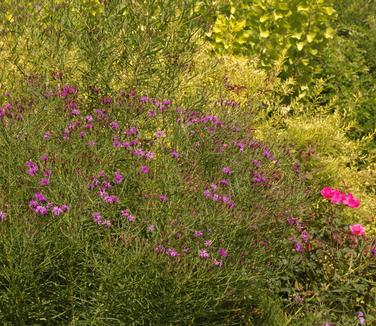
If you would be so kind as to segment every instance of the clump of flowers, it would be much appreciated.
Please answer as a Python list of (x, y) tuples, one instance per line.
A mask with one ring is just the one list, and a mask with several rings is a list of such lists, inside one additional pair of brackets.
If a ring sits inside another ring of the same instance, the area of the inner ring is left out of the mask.
[(324, 187), (320, 192), (323, 197), (329, 200), (334, 204), (343, 204), (351, 208), (356, 208), (360, 206), (360, 200), (354, 197), (352, 193), (345, 194), (340, 191), (341, 190), (330, 188), (332, 187)]

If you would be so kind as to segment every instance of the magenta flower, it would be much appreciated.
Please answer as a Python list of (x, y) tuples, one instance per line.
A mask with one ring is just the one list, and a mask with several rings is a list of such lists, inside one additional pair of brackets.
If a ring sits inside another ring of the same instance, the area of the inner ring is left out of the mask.
[(46, 207), (39, 205), (37, 206), (36, 206), (34, 210), (36, 214), (37, 213), (39, 215), (40, 215), (44, 216), (48, 214), (48, 211)]
[(210, 254), (206, 251), (208, 250), (203, 249), (201, 251), (200, 249), (198, 254), (200, 258), (206, 259), (210, 258)]
[(118, 184), (122, 183), (123, 179), (124, 179), (120, 171), (121, 170), (118, 170), (115, 172), (114, 181), (117, 185)]
[(223, 171), (224, 174), (231, 174), (233, 172), (231, 168), (229, 167), (224, 167), (222, 171)]
[(47, 201), (47, 198), (40, 192), (36, 192), (34, 195), (34, 199), (41, 202)]
[(117, 196), (113, 195), (105, 195), (102, 197), (105, 202), (107, 203), (114, 204), (119, 202), (119, 198)]
[(360, 224), (353, 224), (355, 225), (350, 225), (350, 231), (352, 235), (359, 236), (364, 236), (365, 234), (365, 228)]
[(128, 136), (137, 135), (138, 131), (139, 130), (135, 127), (130, 127), (132, 128), (126, 129), (124, 133)]
[(332, 192), (332, 194), (330, 200), (333, 204), (338, 204), (342, 203), (342, 197), (343, 197), (341, 192), (339, 190), (335, 189)]
[(46, 132), (45, 132), (43, 136), (44, 140), (46, 140), (50, 139), (51, 135), (51, 133), (52, 132), (48, 131)]
[(147, 160), (151, 160), (155, 158), (155, 154), (153, 152), (149, 151), (147, 152), (146, 152), (144, 156)]
[(218, 254), (222, 257), (227, 257), (228, 255), (228, 254), (227, 250), (223, 248), (219, 248), (218, 250)]
[(120, 126), (118, 122), (114, 121), (110, 123), (109, 126), (114, 130), (118, 129)]
[(161, 202), (165, 202), (168, 201), (168, 197), (165, 195), (161, 194), (160, 196), (159, 194), (159, 198)]
[(95, 224), (101, 224), (102, 218), (101, 214), (98, 212), (94, 212), (92, 215), (92, 219)]
[(5, 221), (7, 217), (7, 214), (5, 212), (1, 211), (0, 212), (0, 221)]
[(40, 158), (41, 161), (46, 162), (48, 161), (48, 155), (47, 154), (43, 154)]
[(29, 160), (30, 161), (27, 161), (25, 165), (28, 167), (27, 173), (31, 176), (35, 176), (37, 173), (39, 169), (37, 163), (36, 165), (33, 161)]
[(346, 194), (348, 195), (344, 195), (343, 200), (343, 204), (344, 204), (351, 208), (356, 208), (360, 206), (360, 200), (355, 198), (351, 193)]
[(294, 246), (294, 250), (299, 253), (303, 251), (303, 247), (301, 243), (297, 241), (295, 241)]
[(111, 98), (106, 96), (106, 98), (105, 96), (102, 100), (102, 103), (105, 105), (111, 104), (112, 103), (112, 99)]
[(150, 169), (148, 166), (144, 165), (142, 167), (141, 165), (140, 171), (142, 174), (146, 174), (149, 173)]
[(320, 192), (323, 197), (327, 199), (331, 199), (333, 192), (334, 188), (333, 190), (331, 187), (325, 187), (320, 191), (322, 192)]
[(49, 178), (42, 178), (39, 182), (40, 185), (43, 186), (48, 186), (49, 184)]
[(255, 183), (263, 183), (268, 181), (268, 180), (265, 176), (263, 172), (253, 172), (252, 182), (253, 181)]
[(150, 117), (155, 117), (157, 113), (155, 112), (157, 111), (151, 110), (149, 111), (148, 111), (147, 115)]
[(201, 237), (203, 236), (203, 232), (198, 230), (196, 230), (195, 232), (194, 230), (194, 235), (196, 238)]
[(175, 150), (174, 149), (171, 153), (171, 157), (177, 159), (179, 158), (179, 153)]
[(161, 138), (165, 136), (165, 132), (160, 130), (156, 132), (155, 133), (155, 137), (157, 138)]
[(223, 261), (222, 260), (214, 259), (213, 264), (214, 262), (214, 265), (218, 267), (222, 267), (223, 265)]
[(122, 210), (121, 212), (121, 216), (127, 218), (129, 222), (131, 222), (135, 221), (135, 217), (131, 214), (129, 209), (125, 209), (127, 210)]
[(170, 256), (171, 257), (177, 257), (181, 255), (173, 248), (169, 248), (168, 250), (167, 248), (166, 254)]
[(64, 209), (63, 211), (62, 207), (58, 206), (54, 206), (51, 211), (52, 211), (52, 214), (56, 216), (58, 216), (62, 214), (63, 212), (64, 214)]
[(226, 179), (221, 179), (219, 183), (221, 184), (219, 185), (225, 186), (229, 186), (230, 185), (230, 181)]
[(307, 242), (309, 238), (309, 234), (308, 232), (304, 230), (301, 234), (301, 239), (304, 240), (302, 241), (306, 243)]

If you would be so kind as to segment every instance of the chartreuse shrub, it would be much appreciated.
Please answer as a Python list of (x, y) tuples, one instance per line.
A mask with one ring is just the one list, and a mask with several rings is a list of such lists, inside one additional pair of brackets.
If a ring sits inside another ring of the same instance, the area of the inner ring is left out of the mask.
[[(288, 117), (283, 119), (283, 125), (276, 123), (276, 119), (270, 121), (263, 127), (259, 129), (260, 137), (265, 139), (277, 137), (291, 144), (290, 152), (296, 156), (296, 169), (305, 173), (305, 177), (309, 183), (319, 186), (329, 185), (338, 185), (351, 192), (359, 194), (362, 200), (362, 206), (355, 211), (345, 210), (343, 218), (348, 221), (359, 221), (368, 225), (372, 233), (376, 233), (376, 226), (373, 213), (376, 209), (375, 192), (374, 185), (376, 181), (374, 170), (375, 166), (372, 162), (372, 156), (360, 154), (363, 147), (373, 139), (365, 138), (361, 141), (352, 141), (346, 137), (346, 132), (343, 128), (341, 118), (339, 114), (328, 115), (323, 113), (313, 115), (308, 113), (295, 117)], [(366, 168), (359, 168), (359, 164), (366, 162)]]
[(275, 61), (282, 57), (286, 58), (284, 69), (290, 76), (292, 72), (300, 74), (314, 69), (313, 61), (320, 56), (323, 47), (335, 34), (332, 24), (335, 15), (335, 11), (330, 0), (309, 1), (305, 0), (273, 1), (258, 0), (252, 1), (231, 1), (226, 5), (220, 6), (217, 18), (209, 34), (215, 49), (219, 52), (242, 54), (259, 55), (263, 66), (271, 67)]
[[(375, 94), (376, 60), (375, 52), (376, 44), (376, 6), (375, 1), (356, 1), (358, 2), (346, 1), (336, 2), (335, 6), (338, 14), (338, 20), (336, 26), (338, 33), (323, 51), (323, 55), (320, 64), (321, 70), (320, 75), (327, 79), (327, 88), (326, 93), (333, 94), (337, 94), (337, 103), (336, 108), (342, 115), (346, 123), (355, 122), (347, 134), (352, 139), (359, 139), (364, 136), (373, 133), (376, 128), (376, 120), (375, 109), (376, 99)], [(375, 149), (376, 145), (376, 140), (367, 147), (367, 151), (371, 151)]]

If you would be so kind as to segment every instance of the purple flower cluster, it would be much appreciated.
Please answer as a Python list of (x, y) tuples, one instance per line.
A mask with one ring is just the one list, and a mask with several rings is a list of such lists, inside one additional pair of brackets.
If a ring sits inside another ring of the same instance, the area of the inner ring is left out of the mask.
[(68, 211), (69, 211), (69, 206), (66, 204), (54, 204), (48, 201), (47, 197), (45, 196), (40, 192), (36, 192), (33, 197), (34, 198), (29, 201), (29, 207), (38, 215), (45, 216), (49, 214), (50, 211), (54, 216), (59, 216)]

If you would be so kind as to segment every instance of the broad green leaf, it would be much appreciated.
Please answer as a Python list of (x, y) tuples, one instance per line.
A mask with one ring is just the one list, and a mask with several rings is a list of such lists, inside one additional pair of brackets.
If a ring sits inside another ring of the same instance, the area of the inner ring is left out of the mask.
[(297, 46), (298, 51), (301, 51), (303, 48), (305, 44), (305, 42), (299, 42), (298, 41)]
[(304, 4), (299, 4), (297, 7), (298, 12), (304, 12), (309, 11), (309, 7), (307, 6), (302, 5)]
[(310, 53), (314, 56), (316, 56), (318, 54), (318, 50), (316, 49), (310, 49)]
[(223, 39), (221, 37), (217, 36), (215, 36), (215, 42), (220, 43), (224, 42), (223, 41)]
[(300, 40), (302, 36), (303, 33), (301, 32), (296, 32), (291, 35), (292, 38)]
[(285, 16), (281, 13), (274, 12), (273, 15), (275, 21), (277, 21)]
[(311, 43), (314, 39), (316, 37), (316, 33), (310, 32), (312, 33), (308, 33), (306, 38), (307, 38), (308, 43)]
[(264, 30), (260, 30), (260, 36), (263, 38), (268, 38), (270, 34), (271, 33), (267, 30), (262, 31)]
[(325, 38), (330, 39), (332, 39), (333, 38), (335, 34), (335, 30), (331, 27), (327, 27), (327, 28), (324, 34)]
[(270, 19), (270, 16), (268, 15), (264, 15), (260, 17), (259, 21), (262, 23)]
[(334, 14), (336, 11), (333, 7), (323, 7), (323, 11), (328, 15), (330, 16)]

